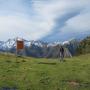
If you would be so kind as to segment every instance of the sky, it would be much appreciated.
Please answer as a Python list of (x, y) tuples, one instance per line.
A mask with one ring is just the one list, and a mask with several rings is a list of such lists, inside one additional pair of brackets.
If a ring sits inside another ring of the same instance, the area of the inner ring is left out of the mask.
[(0, 40), (6, 40), (10, 38), (14, 38), (18, 37), (23, 38), (29, 40), (39, 40), (51, 42), (58, 41), (64, 41), (75, 38), (82, 38), (86, 36), (90, 35), (90, 0), (0, 0)]

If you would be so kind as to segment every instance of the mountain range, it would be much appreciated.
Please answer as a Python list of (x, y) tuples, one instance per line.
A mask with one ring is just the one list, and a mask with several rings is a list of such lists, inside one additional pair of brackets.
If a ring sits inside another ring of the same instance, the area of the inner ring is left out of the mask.
[[(61, 42), (57, 42), (49, 43), (40, 41), (36, 41), (32, 40), (33, 41), (24, 40), (25, 48), (25, 54), (26, 56), (39, 57), (39, 58), (44, 57), (51, 58), (55, 58), (59, 57), (60, 51), (59, 53), (60, 46), (63, 46), (65, 50), (65, 55), (66, 57), (70, 57), (74, 55), (75, 55), (76, 51), (77, 46), (78, 48), (79, 42), (79, 41), (75, 39), (72, 39), (67, 41)], [(6, 41), (0, 41), (0, 50), (1, 52), (5, 52), (16, 53), (16, 39), (9, 39)]]

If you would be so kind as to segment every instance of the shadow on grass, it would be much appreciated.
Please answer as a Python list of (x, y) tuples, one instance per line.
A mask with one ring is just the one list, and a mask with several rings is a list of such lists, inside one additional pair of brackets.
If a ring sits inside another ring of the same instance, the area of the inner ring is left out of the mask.
[(18, 88), (16, 87), (11, 87), (13, 88), (7, 87), (2, 87), (0, 90), (18, 90)]
[(58, 63), (50, 63), (44, 62), (40, 62), (37, 64), (41, 64), (52, 65), (56, 65)]
[(10, 60), (6, 60), (7, 63), (11, 63), (11, 61)]

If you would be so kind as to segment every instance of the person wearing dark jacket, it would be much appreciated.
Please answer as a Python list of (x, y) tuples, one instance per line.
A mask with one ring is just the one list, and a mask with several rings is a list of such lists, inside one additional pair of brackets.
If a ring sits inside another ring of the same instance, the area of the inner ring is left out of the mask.
[(63, 62), (64, 59), (64, 49), (62, 45), (60, 48), (60, 57)]

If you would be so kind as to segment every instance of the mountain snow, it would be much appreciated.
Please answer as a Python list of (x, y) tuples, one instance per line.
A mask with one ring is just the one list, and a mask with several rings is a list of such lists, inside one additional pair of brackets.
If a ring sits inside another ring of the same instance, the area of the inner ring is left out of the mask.
[[(54, 47), (52, 46), (63, 45), (68, 44), (76, 42), (76, 40), (75, 39), (71, 40), (62, 42), (60, 42), (47, 43), (40, 41), (33, 41), (35, 40), (32, 41), (24, 40), (24, 43), (26, 47), (31, 47), (29, 46), (34, 45), (40, 47), (45, 47), (43, 46), (52, 47), (50, 46)], [(14, 47), (16, 47), (16, 39), (8, 39), (8, 40), (4, 42), (5, 41), (0, 41), (0, 49), (5, 50), (10, 49)]]

